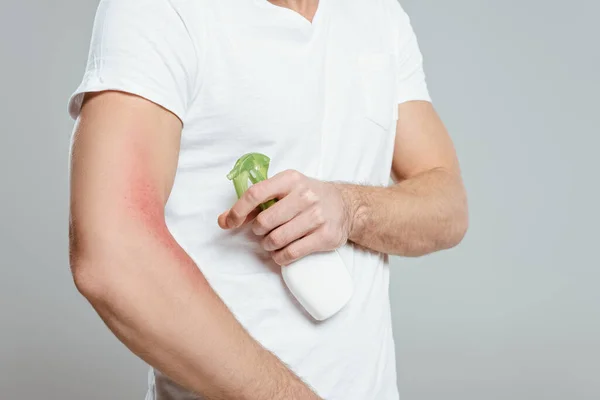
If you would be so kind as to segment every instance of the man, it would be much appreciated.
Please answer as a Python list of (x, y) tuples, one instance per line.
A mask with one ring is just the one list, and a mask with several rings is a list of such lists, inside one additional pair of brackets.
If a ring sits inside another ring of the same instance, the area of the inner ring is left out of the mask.
[[(388, 288), (387, 254), (418, 256), (457, 245), (467, 228), (466, 199), (452, 142), (429, 100), (419, 49), (408, 18), (395, 0), (104, 0), (99, 5), (85, 78), (70, 101), (70, 114), (78, 120), (73, 140), (71, 174), (71, 263), (75, 284), (118, 338), (133, 352), (154, 367), (147, 399), (267, 399), (390, 400), (398, 398)], [(351, 301), (333, 317), (317, 324), (294, 301), (281, 279), (281, 269), (307, 254), (337, 249), (356, 285)], [(271, 156), (273, 177), (252, 187), (238, 202), (231, 182), (224, 178), (240, 155), (256, 151)], [(276, 205), (258, 214), (258, 204), (276, 198)], [(397, 183), (388, 186), (390, 171)]]

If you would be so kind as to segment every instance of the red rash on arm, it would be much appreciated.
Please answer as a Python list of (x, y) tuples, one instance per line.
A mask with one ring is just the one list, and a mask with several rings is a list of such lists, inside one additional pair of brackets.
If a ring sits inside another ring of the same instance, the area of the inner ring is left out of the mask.
[(125, 186), (121, 192), (124, 193), (124, 198), (126, 209), (133, 215), (140, 218), (143, 223), (152, 229), (164, 224), (164, 206), (167, 200), (165, 194), (159, 191), (160, 181), (165, 178), (159, 174), (154, 173), (152, 169), (152, 155), (150, 150), (145, 148), (143, 141), (132, 139), (143, 135), (132, 133), (129, 140), (125, 143), (119, 158), (124, 165), (122, 169), (125, 173), (123, 184)]
[[(166, 224), (164, 210), (169, 194), (169, 189), (172, 185), (172, 178), (167, 178), (153, 170), (153, 155), (144, 148), (144, 143), (131, 140), (124, 149), (123, 159), (127, 161), (124, 170), (128, 171), (123, 182), (125, 186), (123, 199), (126, 212), (129, 219), (141, 224), (144, 230), (159, 242), (163, 249), (170, 252), (180, 264), (191, 267), (194, 272), (198, 270), (196, 266), (170, 233)], [(162, 178), (166, 182), (160, 182)]]
[(138, 217), (140, 221), (152, 232), (160, 231), (165, 224), (164, 213), (164, 203), (160, 197), (154, 183), (153, 183), (142, 173), (136, 171), (127, 179), (128, 187), (124, 199), (126, 204), (126, 208), (131, 215)]

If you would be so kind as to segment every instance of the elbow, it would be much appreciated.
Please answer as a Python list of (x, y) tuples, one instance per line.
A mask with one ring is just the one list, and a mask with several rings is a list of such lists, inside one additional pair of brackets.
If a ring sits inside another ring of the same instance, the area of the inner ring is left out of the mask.
[(109, 300), (109, 294), (114, 291), (114, 283), (119, 281), (110, 278), (116, 274), (113, 271), (117, 262), (113, 259), (111, 260), (108, 254), (115, 254), (114, 250), (109, 243), (100, 244), (101, 240), (97, 240), (93, 245), (87, 244), (82, 246), (81, 241), (75, 240), (75, 236), (71, 228), (70, 236), (69, 251), (69, 260), (72, 278), (76, 288), (94, 307)]
[(398, 255), (410, 257), (421, 257), (436, 252), (450, 249), (459, 245), (465, 237), (469, 227), (469, 217), (467, 199), (464, 190), (450, 202), (445, 201), (437, 207), (427, 220), (416, 233), (409, 245), (404, 248)]
[(70, 263), (72, 278), (76, 288), (80, 294), (84, 297), (94, 306), (108, 301), (108, 293), (111, 293), (109, 280), (106, 275), (105, 268), (102, 267), (102, 262), (93, 258), (71, 253)]
[(425, 235), (413, 241), (411, 246), (396, 254), (407, 257), (419, 257), (431, 254), (437, 252), (451, 249), (459, 245), (464, 238), (468, 229), (468, 218), (467, 213), (450, 217), (442, 222), (437, 221), (435, 229), (436, 233), (432, 235)]
[(468, 230), (469, 224), (468, 207), (466, 202), (466, 198), (463, 197), (462, 201), (457, 203), (455, 207), (446, 208), (445, 212), (441, 213), (441, 218), (435, 220), (430, 232), (436, 232), (432, 235), (423, 237), (418, 247), (415, 252), (417, 256), (425, 255), (439, 251), (448, 250), (458, 246), (464, 239)]
[(468, 215), (463, 215), (456, 218), (453, 224), (453, 226), (447, 238), (446, 248), (448, 249), (453, 248), (457, 246), (462, 242), (465, 237), (468, 230), (469, 223), (468, 219)]
[(450, 249), (459, 245), (465, 237), (469, 227), (469, 221), (468, 206), (465, 197), (460, 205), (452, 211), (447, 219), (442, 246), (443, 249)]

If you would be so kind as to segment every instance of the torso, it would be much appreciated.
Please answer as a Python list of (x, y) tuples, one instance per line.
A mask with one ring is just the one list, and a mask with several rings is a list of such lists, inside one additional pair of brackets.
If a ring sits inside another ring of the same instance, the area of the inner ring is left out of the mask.
[[(271, 175), (288, 168), (316, 178), (385, 186), (389, 180), (395, 125), (395, 32), (392, 18), (393, 0), (322, 0), (312, 24), (301, 15), (262, 0), (174, 1), (196, 42), (200, 65), (198, 89), (184, 123), (179, 164), (174, 186), (166, 210), (167, 223), (174, 236), (195, 261), (216, 291), (238, 319), (261, 344), (272, 351), (313, 387), (324, 398), (331, 400), (397, 400), (395, 363), (388, 295), (388, 267), (384, 256), (346, 245), (339, 250), (356, 285), (353, 299), (339, 314), (320, 324), (313, 322), (295, 302), (282, 283), (279, 269), (260, 248), (256, 238), (248, 231), (226, 232), (217, 228), (216, 217), (236, 200), (233, 186), (225, 177), (238, 157), (247, 152), (261, 152), (271, 157)], [(191, 398), (159, 374), (156, 400)]]

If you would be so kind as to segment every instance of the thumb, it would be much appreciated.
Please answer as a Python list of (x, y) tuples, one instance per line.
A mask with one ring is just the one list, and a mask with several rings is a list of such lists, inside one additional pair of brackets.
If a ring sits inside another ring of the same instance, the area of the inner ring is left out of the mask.
[(218, 224), (220, 228), (224, 229), (228, 229), (226, 221), (227, 217), (229, 213), (229, 210), (228, 210), (218, 216)]

